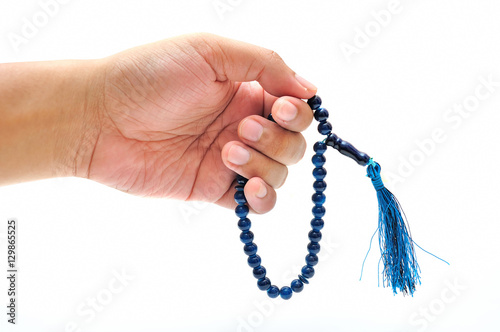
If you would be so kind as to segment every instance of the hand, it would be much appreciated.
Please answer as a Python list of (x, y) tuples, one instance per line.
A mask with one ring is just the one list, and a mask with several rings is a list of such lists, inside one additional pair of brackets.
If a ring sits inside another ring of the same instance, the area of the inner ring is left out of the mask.
[[(78, 78), (88, 84), (73, 104), (77, 104), (82, 95), (86, 96), (82, 113), (78, 107), (64, 115), (72, 119), (71, 125), (59, 123), (58, 128), (74, 129), (73, 133), (60, 136), (53, 144), (44, 144), (51, 153), (57, 154), (63, 149), (66, 156), (72, 156), (64, 163), (70, 171), (60, 173), (88, 178), (135, 195), (174, 198), (184, 200), (202, 200), (234, 208), (234, 180), (237, 172), (249, 179), (244, 191), (250, 206), (255, 212), (262, 213), (271, 210), (276, 200), (275, 188), (282, 186), (287, 174), (287, 166), (300, 160), (307, 146), (301, 132), (312, 122), (312, 111), (303, 100), (312, 97), (316, 91), (315, 87), (295, 74), (276, 53), (256, 46), (208, 34), (195, 34), (170, 39), (132, 49), (101, 60), (93, 60), (78, 64), (83, 69), (78, 76), (73, 74), (62, 83), (60, 79), (51, 90), (58, 99), (73, 100), (67, 95), (79, 88), (70, 85)], [(43, 89), (52, 78), (46, 69), (37, 89)], [(46, 136), (41, 134), (33, 137), (33, 143), (43, 140)], [(271, 111), (277, 123), (273, 123), (265, 118)], [(63, 119), (57, 112), (53, 112), (54, 118)], [(27, 76), (34, 68), (24, 68)], [(39, 113), (44, 114), (46, 108), (40, 107)], [(19, 94), (27, 90), (19, 87)], [(71, 109), (66, 102), (64, 110)], [(62, 72), (74, 72), (66, 69)]]
[[(170, 39), (129, 50), (106, 59), (101, 101), (96, 111), (98, 122), (95, 143), (90, 160), (78, 168), (77, 174), (135, 195), (163, 197), (214, 202), (225, 207), (235, 207), (233, 199), (235, 172), (249, 178), (245, 193), (251, 209), (260, 213), (269, 211), (275, 205), (276, 195), (274, 189), (282, 186), (287, 174), (287, 166), (301, 160), (306, 148), (305, 140), (299, 132), (308, 127), (312, 120), (312, 112), (308, 105), (299, 98), (310, 98), (315, 94), (316, 88), (296, 75), (276, 53), (251, 45), (211, 35), (199, 34)], [(277, 124), (265, 118), (271, 111)], [(242, 83), (255, 80), (260, 83)]]

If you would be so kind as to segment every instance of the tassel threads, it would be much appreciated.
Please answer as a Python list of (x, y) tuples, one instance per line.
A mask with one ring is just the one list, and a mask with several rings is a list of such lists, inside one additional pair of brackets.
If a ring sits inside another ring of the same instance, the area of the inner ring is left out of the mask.
[(409, 294), (413, 295), (417, 281), (420, 285), (419, 267), (416, 258), (413, 242), (407, 221), (401, 206), (396, 198), (384, 185), (380, 176), (381, 166), (370, 158), (367, 168), (367, 175), (371, 180), (377, 194), (379, 209), (378, 227), (381, 258), (384, 264), (383, 277), (383, 286), (392, 287), (394, 294), (397, 294), (397, 289), (405, 295)]

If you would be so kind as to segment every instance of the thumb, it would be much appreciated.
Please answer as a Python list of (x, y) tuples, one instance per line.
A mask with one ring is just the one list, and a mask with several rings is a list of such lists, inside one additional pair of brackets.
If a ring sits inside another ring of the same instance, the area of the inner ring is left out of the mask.
[(229, 80), (241, 82), (258, 81), (263, 88), (269, 93), (275, 96), (291, 96), (303, 99), (307, 99), (312, 97), (316, 94), (317, 88), (312, 84), (298, 75), (288, 67), (279, 55), (273, 51), (247, 43), (226, 38), (210, 34), (196, 34), (187, 36), (187, 38), (193, 38), (191, 44), (212, 68), (215, 73), (217, 81), (224, 81)]

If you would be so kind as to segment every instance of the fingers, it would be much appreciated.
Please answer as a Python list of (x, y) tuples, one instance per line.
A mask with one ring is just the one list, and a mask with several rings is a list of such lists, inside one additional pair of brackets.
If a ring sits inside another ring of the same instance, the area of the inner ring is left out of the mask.
[(307, 128), (311, 122), (313, 117), (311, 109), (304, 101), (291, 97), (284, 97), (276, 100), (271, 108), (273, 116), (277, 123), (272, 122), (258, 115), (254, 115), (247, 117), (241, 121), (238, 127), (238, 135), (242, 142), (233, 141), (226, 144), (222, 151), (222, 159), (226, 166), (237, 173), (249, 179), (253, 177), (259, 177), (274, 188), (280, 187), (286, 178), (287, 172), (286, 165), (291, 165), (296, 163), (303, 157), (306, 147), (305, 139), (299, 132)]
[(271, 94), (277, 96), (282, 96), (287, 95), (304, 99), (311, 98), (316, 93), (317, 89), (314, 85), (298, 75), (294, 71), (288, 67), (279, 55), (273, 51), (247, 43), (209, 34), (197, 34), (190, 35), (184, 38), (192, 38), (191, 44), (204, 58), (214, 71), (218, 81), (224, 81), (228, 79), (234, 81), (245, 82), (257, 80), (264, 89)]
[(286, 166), (268, 157), (260, 152), (255, 150), (241, 142), (233, 141), (226, 144), (223, 148), (221, 154), (224, 164), (230, 169), (248, 179), (255, 177), (260, 177), (268, 184), (274, 188), (279, 188), (284, 182), (288, 173)]
[(277, 124), (270, 121), (260, 116), (255, 115), (248, 117), (241, 121), (238, 130), (238, 134), (241, 140), (247, 145), (281, 164), (290, 165), (297, 163), (304, 155), (306, 144), (304, 137), (299, 133), (285, 130)]
[(275, 100), (271, 108), (274, 120), (278, 123), (274, 123), (260, 116), (255, 115), (247, 117), (240, 122), (238, 129), (238, 135), (242, 142), (258, 151), (282, 164), (289, 165), (295, 164), (303, 157), (306, 147), (306, 143), (303, 136), (299, 132), (305, 130), (312, 123), (313, 113), (307, 103), (299, 99), (288, 97), (283, 97)]
[[(266, 106), (270, 104), (271, 108), (269, 111), (272, 115), (274, 119), (281, 127), (294, 132), (301, 132), (308, 128), (312, 121), (313, 117), (313, 112), (309, 106), (305, 101), (291, 97), (282, 97), (274, 100), (273, 104), (266, 102)], [(276, 98), (269, 95), (264, 98)], [(269, 113), (265, 109), (266, 114)]]
[[(242, 120), (238, 127), (238, 136), (241, 141), (230, 141), (222, 148), (222, 160), (228, 168), (250, 180), (245, 187), (245, 192), (249, 204), (255, 212), (263, 213), (268, 211), (274, 207), (276, 196), (274, 188), (279, 188), (284, 182), (288, 173), (287, 165), (296, 164), (303, 156), (306, 149), (306, 143), (304, 137), (299, 133), (308, 127), (312, 121), (313, 113), (307, 103), (299, 99), (291, 97), (278, 98), (269, 96), (267, 101), (270, 106), (264, 113), (271, 112), (276, 123), (258, 115), (251, 115)], [(264, 192), (270, 192), (269, 196), (261, 194)]]
[[(275, 190), (259, 177), (256, 177), (249, 179), (245, 186), (244, 191), (245, 197), (252, 212), (260, 214), (269, 212), (276, 204), (277, 195)], [(236, 182), (234, 182), (227, 192), (215, 203), (233, 209), (236, 205), (234, 198), (235, 191), (234, 187)]]
[(249, 179), (245, 186), (244, 192), (248, 203), (256, 213), (264, 213), (268, 212), (275, 206), (276, 202), (276, 194), (275, 190), (264, 181), (261, 178), (256, 177)]

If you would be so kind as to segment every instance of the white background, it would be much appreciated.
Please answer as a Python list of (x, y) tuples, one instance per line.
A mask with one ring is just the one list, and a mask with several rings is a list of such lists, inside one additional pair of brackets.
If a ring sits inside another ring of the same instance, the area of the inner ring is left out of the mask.
[[(294, 70), (318, 86), (325, 107), (329, 108), (335, 132), (379, 160), (387, 184), (403, 204), (416, 243), (451, 262), (449, 266), (418, 250), (422, 281), (413, 297), (393, 296), (390, 289), (377, 287), (378, 248), (375, 244), (365, 266), (363, 281), (358, 281), (361, 264), (378, 219), (375, 192), (363, 169), (334, 151), (327, 151), (328, 184), (323, 248), (314, 278), (301, 294), (295, 294), (290, 301), (272, 300), (258, 290), (242, 249), (233, 211), (201, 204), (133, 197), (94, 182), (78, 179), (54, 179), (0, 188), (0, 265), (5, 272), (7, 218), (17, 218), (19, 225), (18, 325), (13, 328), (6, 323), (6, 278), (0, 281), (1, 331), (71, 331), (71, 323), (84, 331), (332, 331), (498, 331), (499, 294), (499, 162), (500, 86), (496, 87), (475, 106), (476, 89), (486, 94), (481, 78), (500, 82), (500, 1), (401, 1), (386, 27), (376, 23), (373, 14), (388, 9), (389, 1), (200, 1), (119, 1), (73, 0), (59, 7), (58, 12), (16, 51), (8, 36), (21, 33), (24, 18), (30, 20), (42, 10), (37, 1), (2, 0), (0, 7), (0, 62), (101, 58), (130, 47), (189, 32), (206, 31), (257, 44), (277, 51)], [(289, 180), (279, 192), (277, 207), (267, 215), (252, 217), (260, 255), (274, 284), (288, 285), (301, 268), (306, 251), (311, 206), (312, 180), (310, 152), (303, 162), (290, 168)], [(122, 271), (134, 278), (108, 299), (108, 285)], [(91, 316), (78, 313), (78, 308), (89, 310), (87, 300), (98, 297), (107, 303)], [(346, 58), (340, 46), (355, 46), (357, 36), (358, 53)], [(309, 150), (318, 136), (313, 128), (306, 132)], [(454, 105), (466, 102), (471, 110), (452, 114)], [(360, 44), (359, 30), (367, 29), (372, 36)], [(220, 2), (232, 9), (221, 13), (214, 8)], [(438, 142), (429, 143), (435, 130), (442, 134)]]

